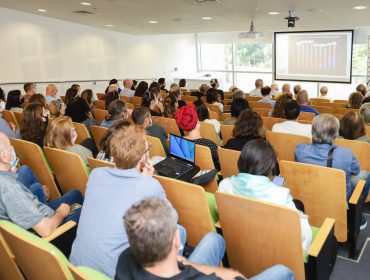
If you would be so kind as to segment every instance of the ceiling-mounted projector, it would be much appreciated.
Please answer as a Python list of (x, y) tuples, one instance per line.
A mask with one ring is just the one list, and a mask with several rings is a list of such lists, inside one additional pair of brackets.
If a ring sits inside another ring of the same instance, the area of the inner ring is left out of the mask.
[(262, 32), (257, 32), (254, 26), (254, 23), (252, 19), (251, 23), (250, 28), (248, 32), (242, 32), (239, 34), (239, 38), (262, 38), (264, 37), (264, 33)]
[(298, 21), (299, 19), (299, 17), (293, 16), (292, 17), (292, 13), (289, 9), (289, 13), (288, 17), (285, 17), (285, 18), (288, 22), (288, 28), (294, 28), (295, 26), (295, 21)]

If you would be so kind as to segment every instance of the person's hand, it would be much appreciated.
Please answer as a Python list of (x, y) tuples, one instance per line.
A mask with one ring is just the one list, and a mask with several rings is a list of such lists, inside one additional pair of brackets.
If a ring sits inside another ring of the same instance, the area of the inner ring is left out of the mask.
[(157, 106), (160, 110), (162, 113), (164, 110), (162, 102), (158, 102)]
[(56, 213), (57, 212), (63, 216), (64, 218), (68, 216), (70, 211), (70, 206), (67, 204), (63, 203), (56, 209)]
[(133, 111), (132, 109), (127, 109), (127, 113), (131, 116)]
[(9, 125), (13, 132), (14, 131), (15, 131), (17, 127), (16, 126), (13, 122), (9, 122)]
[(154, 168), (151, 160), (149, 159), (144, 162), (142, 162), (143, 165), (141, 171), (142, 175), (153, 176), (154, 172)]

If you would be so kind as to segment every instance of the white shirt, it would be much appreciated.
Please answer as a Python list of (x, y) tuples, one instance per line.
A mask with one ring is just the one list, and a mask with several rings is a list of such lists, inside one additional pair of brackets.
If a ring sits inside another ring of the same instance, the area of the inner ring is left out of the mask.
[(249, 94), (251, 96), (255, 96), (262, 97), (261, 90), (262, 89), (254, 89), (250, 91)]
[(302, 124), (296, 121), (292, 121), (288, 120), (280, 123), (276, 123), (272, 128), (272, 132), (288, 133), (291, 134), (306, 136), (307, 137), (312, 138), (312, 125), (308, 124)]
[(129, 97), (133, 97), (135, 93), (136, 92), (128, 88), (124, 88), (121, 92), (120, 95), (128, 96)]

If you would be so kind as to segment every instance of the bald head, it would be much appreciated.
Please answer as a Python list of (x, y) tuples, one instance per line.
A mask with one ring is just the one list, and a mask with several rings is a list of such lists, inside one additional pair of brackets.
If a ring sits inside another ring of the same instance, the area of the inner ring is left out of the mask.
[(290, 93), (290, 88), (291, 90), (290, 84), (284, 84), (282, 87), (282, 93)]
[(109, 94), (109, 92), (118, 91), (118, 86), (115, 84), (111, 84), (110, 86), (109, 84), (108, 92)]
[(129, 88), (130, 90), (133, 84), (133, 80), (131, 79), (127, 79), (129, 78), (123, 80), (123, 84), (124, 88)]
[(320, 88), (320, 92), (321, 96), (326, 96), (328, 91), (328, 88), (325, 86), (323, 86)]
[(58, 91), (56, 85), (54, 84), (49, 84), (46, 88), (46, 96), (50, 96), (55, 97), (55, 95), (56, 95)]
[(274, 84), (271, 84), (271, 91), (278, 91), (279, 89), (278, 85), (276, 83), (272, 83)]

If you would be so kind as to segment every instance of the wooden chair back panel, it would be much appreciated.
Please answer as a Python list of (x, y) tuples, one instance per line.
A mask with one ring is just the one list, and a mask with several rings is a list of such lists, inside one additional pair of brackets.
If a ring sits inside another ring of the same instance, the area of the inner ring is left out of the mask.
[(214, 125), (209, 123), (201, 122), (200, 123), (200, 134), (203, 138), (211, 140), (213, 142), (218, 145), (219, 144), (219, 140), (217, 135), (216, 132)]
[(226, 98), (225, 96), (224, 100), (224, 104), (227, 105), (231, 105), (232, 101), (233, 101), (232, 98)]
[(18, 124), (14, 115), (13, 112), (12, 112), (8, 110), (4, 110), (2, 113), (2, 118), (9, 123), (13, 123), (17, 128), (21, 128), (18, 125)]
[(231, 118), (231, 113), (222, 113), (222, 121), (226, 121), (224, 120)]
[(168, 134), (173, 134), (178, 136), (182, 136), (181, 135), (180, 131), (176, 123), (175, 119), (167, 118), (162, 118), (161, 122), (162, 122), (161, 124), (167, 133)]
[[(199, 166), (201, 170), (211, 170), (215, 168), (213, 161), (211, 152), (209, 147), (196, 144), (195, 164)], [(202, 185), (208, 193), (209, 192), (213, 193), (217, 191), (218, 187), (216, 176), (215, 176), (213, 180), (212, 180), (206, 184)]]
[(10, 141), (16, 152), (21, 164), (29, 166), (34, 173), (39, 182), (43, 185), (48, 185), (50, 192), (50, 199), (52, 200), (60, 197), (60, 193), (56, 184), (54, 180), (54, 177), (48, 163), (43, 151), (37, 144), (30, 142), (18, 139), (12, 139), (11, 137)]
[(150, 158), (154, 157), (155, 156), (166, 157), (166, 154), (164, 149), (162, 143), (159, 138), (147, 135), (145, 135), (147, 141), (152, 144), (151, 148), (149, 150), (149, 154)]
[(189, 102), (193, 102), (198, 100), (198, 97), (189, 95), (184, 95), (183, 97), (182, 95), (182, 100)]
[(44, 150), (53, 171), (64, 194), (70, 190), (78, 189), (84, 196), (89, 173), (86, 165), (83, 161), (79, 155), (66, 151), (58, 149), (48, 147), (44, 147)]
[(223, 148), (219, 147), (218, 150), (218, 154), (220, 162), (221, 170), (223, 178), (227, 178), (238, 174), (239, 172), (237, 164), (239, 157), (241, 152), (239, 151), (228, 149)]
[(93, 139), (98, 149), (101, 150), (102, 148), (100, 144), (102, 139), (107, 132), (108, 130), (108, 128), (104, 127), (91, 125), (90, 127), (90, 131)]
[(266, 136), (266, 138), (268, 141), (273, 147), (277, 154), (278, 160), (283, 160), (294, 161), (294, 152), (296, 145), (304, 143), (311, 144), (312, 140), (310, 138), (303, 136), (299, 135), (295, 135), (286, 133), (282, 133), (267, 131)]
[(326, 217), (335, 219), (335, 236), (339, 242), (345, 242), (347, 239), (347, 213), (346, 190), (346, 181), (345, 172), (341, 170), (325, 167), (286, 161), (280, 161), (280, 175), (285, 178), (284, 185), (290, 189), (293, 198), (301, 200), (305, 207), (305, 212), (309, 217), (309, 223), (313, 226), (320, 227)]
[(87, 138), (90, 138), (90, 134), (85, 125), (81, 123), (73, 122), (73, 124), (76, 130), (77, 135), (76, 144), (80, 144), (81, 142)]
[(254, 108), (253, 111), (257, 113), (262, 117), (268, 117), (269, 115), (269, 111), (270, 113), (271, 109), (265, 108)]
[(61, 101), (64, 103), (65, 103), (65, 96), (60, 96)]
[(352, 140), (342, 139), (337, 138), (334, 142), (335, 145), (343, 147), (350, 149), (360, 163), (361, 169), (365, 170), (370, 171), (370, 144), (366, 142)]
[(107, 110), (99, 109), (93, 109), (91, 110), (94, 117), (98, 122), (100, 122), (104, 121), (107, 115), (108, 115), (108, 111)]
[(185, 182), (166, 177), (156, 176), (154, 177), (159, 181), (166, 193), (166, 196), (178, 213), (179, 220), (179, 224), (185, 227), (187, 234), (187, 243), (194, 248), (207, 233), (215, 231), (213, 226), (212, 219), (205, 192), (203, 188), (199, 186)]
[(333, 108), (329, 107), (319, 106), (311, 106), (321, 113), (322, 114), (326, 113), (327, 114), (332, 114), (333, 112)]
[(231, 105), (224, 105), (224, 111), (230, 111), (231, 109)]
[(358, 109), (344, 108), (334, 108), (333, 111), (334, 114), (339, 114), (344, 115), (348, 113), (349, 112), (356, 112), (360, 111)]
[(250, 96), (246, 95), (245, 98), (248, 102), (255, 101), (257, 101), (263, 98), (256, 96)]
[(218, 120), (219, 116), (218, 116), (217, 112), (211, 111), (209, 112), (210, 118), (210, 119), (214, 119)]
[(266, 129), (271, 131), (274, 124), (286, 121), (285, 119), (280, 118), (266, 117), (262, 117), (263, 121), (263, 124)]
[(15, 257), (17, 263), (27, 279), (31, 280), (36, 279), (45, 280), (50, 279), (71, 280), (71, 277), (67, 268), (53, 251), (50, 251), (27, 239), (0, 226), (1, 233)]
[(0, 279), (7, 280), (23, 280), (25, 279), (16, 262), (14, 256), (2, 235), (0, 234), (0, 262), (1, 266), (0, 273)]
[(271, 110), (272, 108), (272, 107), (270, 103), (255, 101), (249, 101), (249, 105), (252, 109), (259, 108), (266, 108)]
[(96, 94), (99, 100), (104, 100), (106, 95), (105, 93), (98, 93)]
[(105, 109), (105, 100), (96, 100), (93, 102), (95, 107), (98, 109), (106, 110)]
[(16, 122), (15, 124), (20, 128), (23, 120), (23, 112), (14, 112), (13, 111)]
[(299, 116), (299, 119), (302, 120), (306, 120), (311, 121), (315, 118), (315, 114), (314, 113), (306, 112), (301, 112)]
[(130, 103), (130, 97), (122, 95), (121, 96), (120, 94), (119, 99), (125, 101), (125, 103)]
[(130, 103), (126, 103), (128, 109), (133, 110), (135, 108), (134, 105), (135, 104)]
[[(326, 103), (331, 102), (327, 99), (319, 98), (310, 98), (310, 100), (315, 102), (319, 104), (324, 103)], [(321, 106), (320, 104), (319, 106)]]
[(370, 126), (368, 125), (366, 125), (365, 128), (366, 133), (368, 136), (369, 138), (370, 136)]
[(339, 103), (348, 104), (348, 100), (334, 100), (334, 103)]
[(217, 119), (217, 120), (221, 120), (222, 118), (221, 114), (222, 114), (221, 110), (220, 110), (219, 106), (211, 104), (206, 103), (206, 105), (209, 109), (211, 111), (217, 113), (218, 118)]
[(227, 252), (231, 267), (239, 271), (249, 278), (278, 263), (289, 267), (293, 272), (296, 279), (304, 280), (305, 276), (304, 267), (299, 214), (295, 211), (288, 208), (251, 199), (244, 197), (217, 192), (216, 199), (221, 222), (223, 235), (225, 239)]
[(115, 164), (111, 162), (100, 160), (92, 158), (88, 158), (88, 161), (89, 167), (91, 171), (96, 168), (105, 167), (115, 167)]
[(222, 138), (222, 142), (224, 146), (225, 145), (229, 139), (233, 138), (233, 133), (234, 125), (221, 125), (221, 129), (220, 130)]
[(134, 96), (130, 98), (131, 103), (135, 106), (141, 106), (142, 102), (142, 97)]

